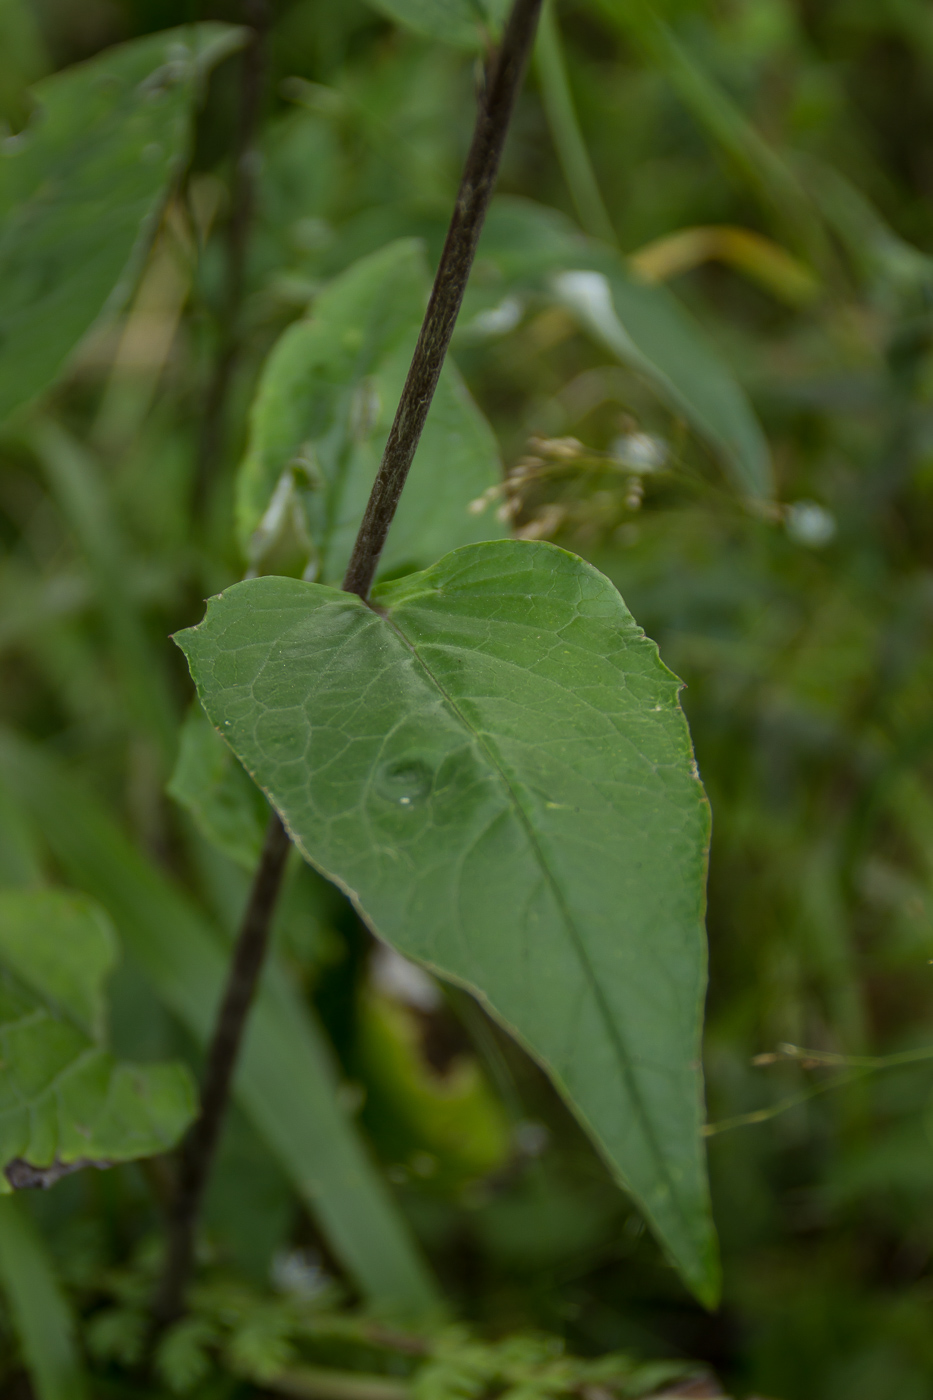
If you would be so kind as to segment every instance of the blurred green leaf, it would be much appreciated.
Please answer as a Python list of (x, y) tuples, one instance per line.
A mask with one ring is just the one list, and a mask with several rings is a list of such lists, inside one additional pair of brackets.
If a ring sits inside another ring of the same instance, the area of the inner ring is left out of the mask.
[(8, 1304), (36, 1400), (83, 1400), (88, 1391), (77, 1348), (75, 1319), (56, 1278), (54, 1268), (43, 1241), (20, 1200), (0, 1197), (0, 1287)]
[(199, 704), (195, 701), (189, 709), (182, 727), (178, 757), (167, 791), (179, 804), (188, 810), (204, 836), (245, 870), (253, 871), (261, 851), (268, 810), (266, 803), (227, 745), (210, 723)]
[(156, 1357), (156, 1370), (169, 1391), (175, 1394), (186, 1394), (209, 1375), (212, 1369), (212, 1351), (217, 1341), (217, 1331), (203, 1318), (183, 1318), (171, 1328), (159, 1345)]
[(846, 249), (858, 273), (869, 281), (901, 293), (920, 292), (929, 295), (933, 282), (933, 257), (911, 244), (894, 230), (868, 198), (848, 179), (828, 163), (811, 157), (804, 167), (814, 201)]
[(241, 42), (242, 31), (225, 25), (208, 24), (167, 31), (109, 50), (90, 61), (43, 80), (32, 90), (38, 110), (24, 131), (2, 144), (0, 165), (0, 419), (41, 392), (57, 377), (68, 355), (105, 308), (114, 309), (126, 296), (170, 181), (178, 175), (187, 153), (192, 102), (202, 77)]
[[(333, 1055), (318, 1024), (274, 959), (258, 996), (238, 1072), (236, 1090), (242, 1106), (290, 1178), (299, 1196), (314, 1214), (334, 1250), (371, 1303), (384, 1311), (423, 1313), (436, 1304), (432, 1280), (339, 1097)], [(201, 914), (173, 883), (145, 859), (87, 791), (36, 747), (5, 732), (0, 735), (0, 775), (35, 819), (60, 866), (108, 910), (126, 947), (165, 1004), (203, 1044), (213, 1029), (213, 1013), (226, 974), (227, 952)]]
[(101, 1166), (159, 1153), (174, 1145), (195, 1113), (195, 1092), (188, 1070), (176, 1064), (144, 1065), (117, 1063), (106, 1049), (103, 986), (118, 957), (116, 937), (104, 913), (84, 897), (49, 890), (0, 892), (0, 1051), (3, 1063), (3, 1089), (0, 1101), (0, 1192), (24, 1185), (46, 1184), (86, 1163)]
[(367, 1086), (366, 1121), (373, 1124), (374, 1135), (397, 1159), (409, 1165), (414, 1175), (443, 1190), (455, 1189), (505, 1166), (511, 1148), (508, 1120), (474, 1056), (459, 1053), (440, 1072), (425, 1059), (423, 1021), (411, 1007), (370, 990), (361, 1000), (359, 1012), (358, 1049), (361, 1072)]
[(594, 8), (609, 25), (631, 42), (650, 64), (657, 67), (753, 191), (763, 200), (770, 215), (778, 217), (800, 250), (821, 261), (826, 251), (826, 241), (815, 208), (811, 205), (793, 167), (770, 142), (763, 137), (730, 96), (681, 41), (651, 0), (593, 0)]
[(508, 0), (370, 0), (375, 8), (388, 17), (419, 34), (464, 49), (478, 49), (501, 29), (508, 10)]
[(27, 88), (48, 70), (49, 62), (33, 6), (26, 0), (0, 0), (0, 118), (17, 128), (24, 124), (29, 114)]
[[(269, 356), (252, 409), (249, 445), (238, 479), (238, 523), (241, 545), (253, 568), (267, 572), (299, 572), (308, 564), (308, 575), (336, 584), (342, 577), (392, 422), (426, 305), (428, 277), (419, 243), (406, 238), (354, 264), (320, 294), (308, 319), (290, 327)], [(444, 369), (381, 564), (384, 573), (426, 565), (451, 548), (502, 533), (501, 529), (469, 511), (470, 503), (501, 478), (495, 439), (450, 361)]]
[(718, 1276), (701, 1138), (701, 1086), (698, 1057), (705, 964), (703, 928), (708, 812), (678, 700), (679, 687), (608, 581), (582, 561), (549, 545), (499, 541), (457, 551), (426, 572), (377, 589), (373, 606), (321, 585), (271, 578), (238, 584), (213, 601), (203, 624), (179, 635), (206, 710), (280, 811), (309, 859), (351, 892), (378, 932), (401, 951), (472, 989), (539, 1058), (698, 1296), (715, 1301)]
[(131, 552), (120, 527), (98, 460), (50, 418), (42, 418), (33, 425), (29, 437), (49, 480), (51, 490), (91, 570), (100, 609), (110, 631), (128, 705), (139, 726), (156, 740), (166, 761), (174, 750), (176, 740), (175, 709), (166, 679), (144, 629), (136, 602), (127, 586)]
[(0, 784), (0, 886), (20, 886), (39, 885), (43, 883), (41, 848), (39, 838), (19, 806), (4, 787)]

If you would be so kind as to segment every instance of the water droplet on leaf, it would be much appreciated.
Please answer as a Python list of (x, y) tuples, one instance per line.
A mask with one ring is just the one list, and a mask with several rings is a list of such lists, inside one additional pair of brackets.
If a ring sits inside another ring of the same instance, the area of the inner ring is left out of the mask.
[(433, 779), (432, 770), (423, 762), (417, 758), (390, 762), (381, 770), (377, 783), (377, 789), (382, 796), (402, 808), (414, 807), (422, 804), (430, 793)]

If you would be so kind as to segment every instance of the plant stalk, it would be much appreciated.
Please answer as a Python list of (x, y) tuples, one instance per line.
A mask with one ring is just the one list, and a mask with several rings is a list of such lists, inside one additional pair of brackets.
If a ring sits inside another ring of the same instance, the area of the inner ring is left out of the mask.
[(343, 582), (343, 589), (367, 599), (394, 514), (422, 433), (457, 318), (495, 182), (510, 121), (534, 39), (541, 0), (514, 0), (500, 48), (492, 61), (451, 220), (423, 324), (392, 427)]
[[(481, 105), (454, 210), (426, 314), (389, 438), (342, 586), (366, 599), (423, 428), (457, 317), (495, 181), (510, 120), (532, 46), (541, 0), (515, 0)], [(272, 815), (229, 970), (228, 979), (210, 1047), (201, 1096), (201, 1112), (182, 1146), (178, 1180), (169, 1219), (166, 1261), (153, 1305), (149, 1357), (163, 1330), (184, 1314), (185, 1298), (193, 1267), (197, 1226), (230, 1095), (233, 1076), (250, 1007), (266, 953), (274, 911), (290, 847), (288, 835), (278, 815)]]
[(168, 1221), (166, 1260), (152, 1309), (154, 1342), (163, 1329), (183, 1315), (187, 1287), (193, 1267), (197, 1225), (230, 1096), (231, 1087), (248, 1015), (266, 953), (272, 921), (290, 847), (290, 840), (278, 815), (272, 815), (232, 959), (208, 1054), (201, 1093), (200, 1113), (181, 1147), (178, 1175)]

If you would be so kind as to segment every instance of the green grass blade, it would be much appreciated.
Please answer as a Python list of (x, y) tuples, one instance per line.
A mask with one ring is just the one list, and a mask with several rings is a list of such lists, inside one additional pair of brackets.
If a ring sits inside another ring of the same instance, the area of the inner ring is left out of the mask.
[(46, 473), (54, 497), (89, 566), (95, 584), (99, 604), (112, 638), (113, 654), (121, 670), (127, 701), (139, 726), (145, 729), (157, 744), (167, 765), (176, 747), (176, 721), (166, 679), (143, 628), (141, 620), (126, 587), (128, 549), (121, 540), (121, 530), (93, 456), (58, 425), (47, 419), (38, 422), (29, 437)]
[(648, 62), (661, 70), (687, 107), (769, 211), (785, 229), (797, 249), (821, 263), (826, 251), (826, 241), (818, 215), (791, 167), (759, 133), (727, 93), (699, 65), (656, 11), (642, 0), (595, 0), (596, 7), (604, 19), (634, 45)]
[(4, 1293), (37, 1400), (85, 1400), (87, 1387), (75, 1339), (75, 1323), (67, 1301), (60, 1288), (45, 1246), (35, 1226), (20, 1202), (14, 1197), (2, 1197), (0, 1201), (0, 1287)]
[(590, 235), (610, 243), (617, 242), (612, 222), (606, 209), (579, 124), (565, 65), (561, 38), (552, 0), (548, 0), (542, 10), (536, 42), (534, 58), (542, 102), (560, 165), (582, 227)]

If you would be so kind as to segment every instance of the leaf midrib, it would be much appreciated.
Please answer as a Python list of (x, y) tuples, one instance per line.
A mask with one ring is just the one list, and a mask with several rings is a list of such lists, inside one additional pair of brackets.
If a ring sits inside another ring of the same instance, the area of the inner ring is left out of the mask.
[[(498, 756), (468, 718), (388, 611), (369, 609), (389, 625), (482, 751), (502, 783), (523, 828), (531, 850), (556, 903), (600, 1013), (642, 1124), (644, 1133), (656, 1160), (657, 1167), (667, 1186), (669, 1195), (689, 1238), (692, 1232), (645, 1106), (629, 1054), (602, 990), (581, 935), (577, 928), (557, 879), (551, 870), (536, 836), (532, 822)], [(603, 1141), (602, 1134), (590, 1123), (589, 1130), (597, 1140)], [(654, 1214), (654, 1208), (646, 1203), (646, 1208)]]

